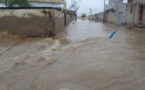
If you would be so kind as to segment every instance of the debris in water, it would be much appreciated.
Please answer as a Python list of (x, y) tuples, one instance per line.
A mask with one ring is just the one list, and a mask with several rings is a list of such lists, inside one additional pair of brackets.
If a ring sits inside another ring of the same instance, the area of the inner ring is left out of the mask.
[(114, 33), (113, 31), (109, 37), (111, 39), (116, 33), (116, 31), (114, 31)]
[(20, 61), (16, 61), (15, 64), (15, 66), (22, 65), (28, 64), (26, 63), (28, 62)]
[(52, 60), (49, 60), (47, 61), (45, 66), (52, 64), (56, 62), (56, 59)]

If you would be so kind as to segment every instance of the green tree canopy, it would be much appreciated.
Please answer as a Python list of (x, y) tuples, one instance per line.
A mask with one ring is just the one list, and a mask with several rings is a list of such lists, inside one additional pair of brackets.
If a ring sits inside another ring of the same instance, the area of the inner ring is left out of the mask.
[(30, 1), (28, 0), (0, 0), (0, 3), (4, 3), (6, 7), (12, 7), (16, 6), (21, 7), (30, 7)]

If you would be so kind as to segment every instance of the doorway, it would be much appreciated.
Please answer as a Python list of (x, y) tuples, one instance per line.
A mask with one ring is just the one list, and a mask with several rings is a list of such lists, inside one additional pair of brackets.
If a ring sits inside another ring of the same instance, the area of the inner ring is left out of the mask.
[(119, 12), (118, 18), (118, 22), (119, 24), (123, 23), (123, 12)]
[(141, 21), (143, 20), (143, 16), (144, 6), (142, 5), (140, 5), (139, 18), (140, 22)]

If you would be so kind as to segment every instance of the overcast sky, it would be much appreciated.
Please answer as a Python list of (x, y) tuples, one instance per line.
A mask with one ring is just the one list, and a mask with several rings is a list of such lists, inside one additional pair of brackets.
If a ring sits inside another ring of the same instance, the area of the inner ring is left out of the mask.
[[(90, 8), (91, 8), (93, 13), (98, 13), (103, 11), (104, 7), (104, 0), (81, 0), (81, 2), (77, 4), (80, 6), (80, 7), (78, 11), (78, 15), (81, 15), (83, 13), (89, 14)], [(69, 4), (71, 4), (71, 0), (67, 0), (67, 7), (68, 7), (72, 6)], [(106, 0), (106, 4), (108, 4), (108, 1), (110, 0)], [(124, 0), (125, 3), (127, 0)], [(79, 1), (80, 0), (78, 0), (78, 1)]]

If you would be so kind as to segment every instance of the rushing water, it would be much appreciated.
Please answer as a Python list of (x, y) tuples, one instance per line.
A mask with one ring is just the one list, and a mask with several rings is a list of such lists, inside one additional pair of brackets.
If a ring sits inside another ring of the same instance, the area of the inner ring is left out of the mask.
[[(21, 43), (0, 57), (0, 90), (144, 90), (145, 88), (145, 43), (145, 31), (133, 30), (129, 30), (122, 27), (107, 23), (105, 24), (98, 22), (94, 22), (86, 20), (78, 20), (77, 22), (73, 22), (67, 27), (65, 32), (58, 35), (55, 39), (45, 38), (27, 38)], [(21, 39), (19, 38), (0, 38), (0, 53), (1, 53)], [(117, 31), (114, 37), (111, 39), (108, 38), (113, 31)]]

